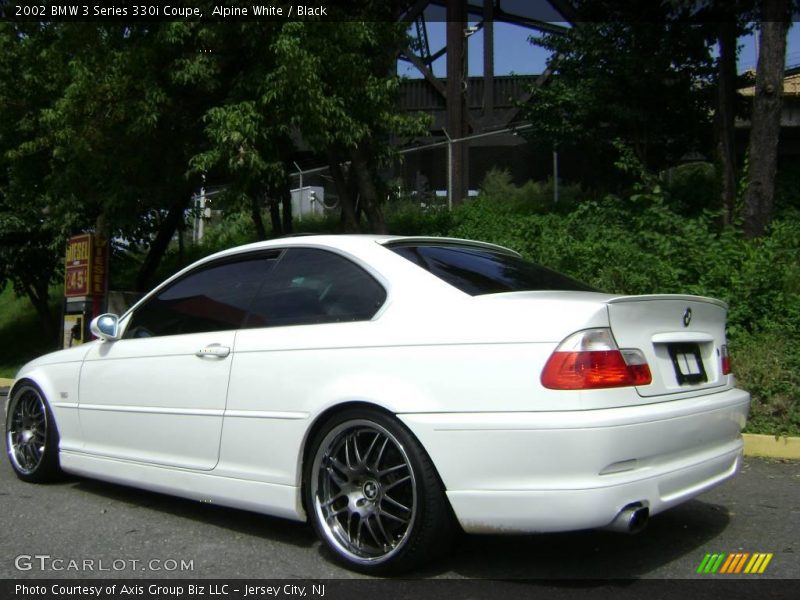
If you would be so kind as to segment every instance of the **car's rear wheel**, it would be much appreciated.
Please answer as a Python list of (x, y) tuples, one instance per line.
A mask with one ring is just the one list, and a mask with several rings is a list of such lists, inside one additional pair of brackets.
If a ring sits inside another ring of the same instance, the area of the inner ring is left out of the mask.
[(436, 471), (421, 445), (395, 418), (373, 409), (361, 408), (344, 411), (334, 416), (322, 427), (312, 442), (310, 458), (305, 467), (306, 506), (314, 526), (322, 540), (340, 562), (358, 571), (374, 574), (398, 573), (413, 567), (443, 550), (450, 539), (453, 529), (453, 517)]
[(58, 432), (49, 407), (41, 391), (33, 384), (25, 384), (15, 389), (9, 403), (6, 418), (6, 444), (10, 462), (17, 476), (24, 481), (39, 483), (57, 479), (61, 473), (58, 457)]

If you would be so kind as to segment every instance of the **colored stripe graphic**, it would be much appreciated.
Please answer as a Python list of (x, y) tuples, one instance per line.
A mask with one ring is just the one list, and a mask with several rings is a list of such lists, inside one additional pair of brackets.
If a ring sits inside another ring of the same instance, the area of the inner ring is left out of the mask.
[(696, 572), (699, 573), (703, 573), (707, 572), (706, 569), (707, 566), (710, 561), (712, 555), (710, 554), (706, 554), (698, 567)]
[(727, 559), (722, 566), (719, 573), (728, 573), (732, 567), (738, 559), (739, 554), (730, 554)]
[(755, 553), (743, 572), (747, 573), (760, 574), (764, 572), (767, 566), (773, 557), (773, 553)]
[(743, 567), (746, 560), (749, 557), (749, 553), (734, 553), (719, 572), (723, 574), (732, 574), (739, 573)]
[(753, 553), (742, 552), (729, 554), (723, 553), (706, 554), (697, 569), (696, 573), (707, 574), (763, 574), (773, 557), (773, 553)]
[(697, 573), (716, 573), (720, 566), (726, 555), (723, 553), (719, 554), (706, 554), (703, 560), (697, 570)]

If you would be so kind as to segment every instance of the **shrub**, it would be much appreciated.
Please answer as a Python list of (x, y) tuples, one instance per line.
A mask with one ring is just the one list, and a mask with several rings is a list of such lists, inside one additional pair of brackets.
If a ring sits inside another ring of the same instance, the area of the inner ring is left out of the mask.
[(741, 386), (747, 389), (752, 395), (751, 411), (748, 421), (747, 431), (780, 435), (800, 435), (800, 406), (797, 401), (800, 396), (800, 351), (792, 340), (787, 336), (775, 331), (754, 334), (744, 333), (737, 336), (731, 343), (731, 352), (733, 369)]
[(445, 235), (451, 227), (451, 214), (445, 202), (428, 202), (424, 203), (416, 202), (410, 199), (389, 202), (385, 207), (385, 218), (387, 229), (390, 233), (400, 235)]
[[(214, 221), (206, 227), (201, 247), (204, 255), (210, 254), (221, 250), (256, 241), (257, 239), (255, 227), (252, 219), (248, 212), (234, 212), (227, 214), (219, 221)], [(266, 223), (269, 227), (268, 215)]]
[(669, 169), (662, 177), (664, 187), (670, 207), (679, 214), (690, 216), (698, 216), (705, 210), (717, 208), (719, 203), (718, 188), (714, 166), (707, 162), (693, 162)]
[(697, 217), (687, 218), (673, 212), (658, 195), (641, 195), (627, 200), (611, 197), (598, 201), (585, 201), (566, 215), (540, 215), (511, 212), (482, 197), (454, 213), (451, 235), (485, 240), (513, 248), (535, 261), (573, 276), (608, 292), (626, 294), (665, 293), (690, 293), (717, 297), (731, 304), (730, 320), (731, 332), (752, 331), (778, 326), (795, 332), (800, 325), (800, 267), (796, 258), (800, 253), (800, 219), (794, 216), (774, 222), (769, 235), (759, 240), (745, 241), (735, 227), (717, 231), (717, 214), (706, 212)]
[(498, 204), (498, 209), (505, 209), (511, 212), (540, 214), (553, 213), (565, 213), (572, 209), (580, 200), (583, 194), (581, 187), (574, 184), (560, 184), (558, 190), (558, 201), (554, 197), (554, 183), (552, 179), (543, 182), (531, 180), (520, 186), (513, 184), (510, 172), (506, 170), (492, 169), (486, 175), (480, 187), (480, 197), (485, 201), (493, 202)]

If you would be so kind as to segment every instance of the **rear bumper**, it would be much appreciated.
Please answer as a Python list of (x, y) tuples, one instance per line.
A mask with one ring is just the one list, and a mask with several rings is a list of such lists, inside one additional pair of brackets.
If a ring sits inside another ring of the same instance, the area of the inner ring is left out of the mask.
[(749, 408), (749, 393), (736, 389), (682, 400), (613, 409), (556, 412), (403, 414), (398, 415), (422, 442), (437, 467), (458, 520), (467, 532), (504, 532), (513, 533), (563, 531), (601, 527), (609, 524), (624, 506), (638, 502), (648, 506), (653, 515), (698, 495), (736, 474), (741, 464), (743, 443), (740, 436)]

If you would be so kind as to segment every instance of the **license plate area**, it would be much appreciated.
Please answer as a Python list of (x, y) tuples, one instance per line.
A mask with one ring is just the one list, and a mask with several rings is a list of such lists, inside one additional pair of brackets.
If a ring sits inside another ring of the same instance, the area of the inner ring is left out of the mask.
[(668, 351), (673, 364), (676, 377), (679, 385), (690, 385), (708, 382), (708, 378), (703, 363), (698, 343), (674, 343), (668, 345)]

